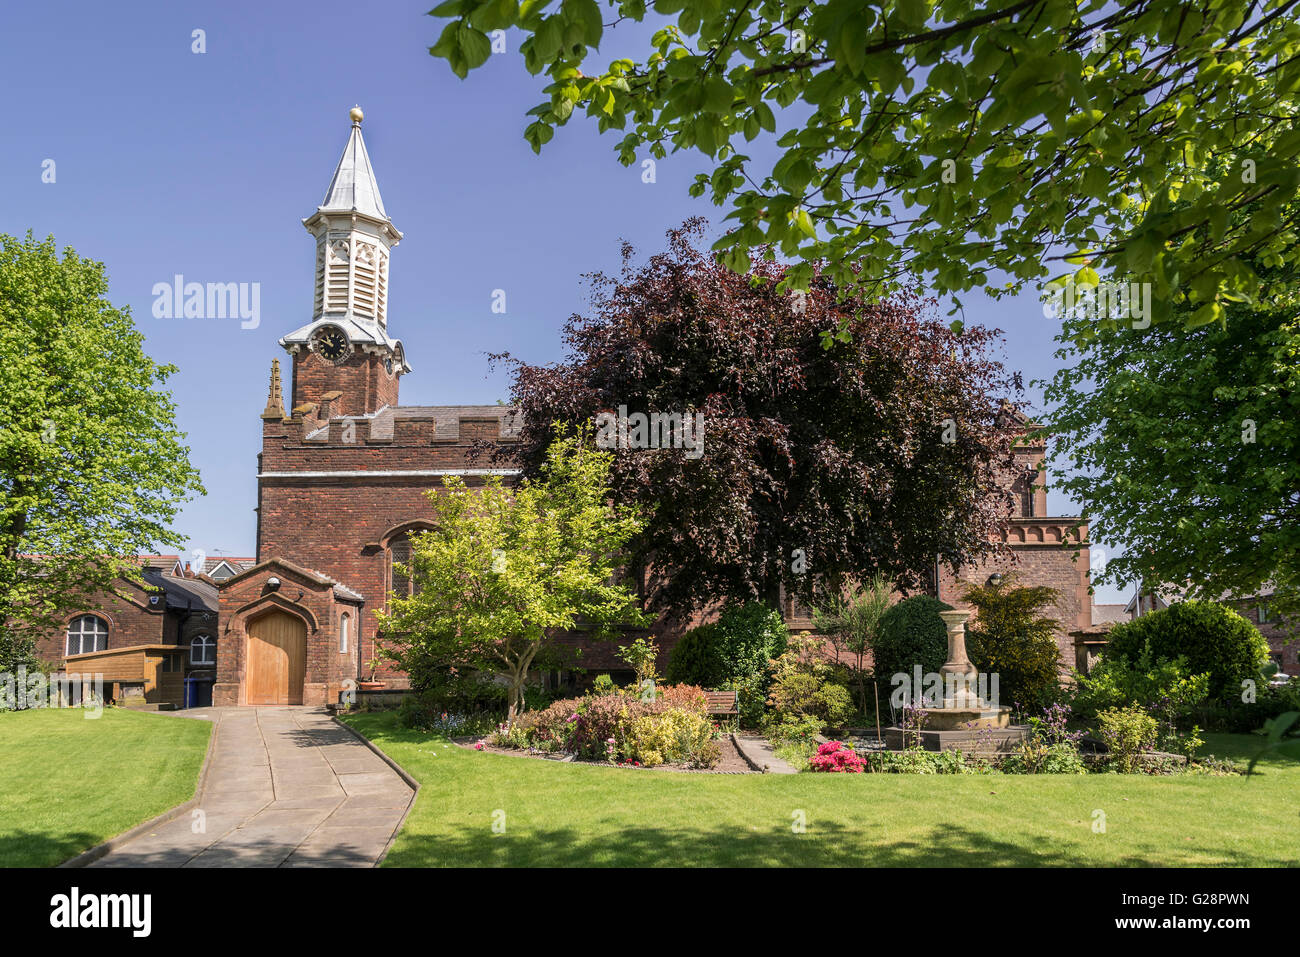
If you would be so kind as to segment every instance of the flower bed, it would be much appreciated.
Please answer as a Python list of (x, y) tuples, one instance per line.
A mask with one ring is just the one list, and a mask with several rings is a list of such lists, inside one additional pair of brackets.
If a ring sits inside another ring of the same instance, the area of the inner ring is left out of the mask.
[(522, 715), (513, 725), (502, 725), (484, 741), (495, 749), (571, 755), (580, 759), (632, 767), (670, 765), (702, 769), (715, 767), (722, 758), (718, 726), (707, 714), (703, 689), (695, 686), (671, 686), (655, 689), (651, 695), (642, 695), (638, 688), (557, 701), (547, 708)]

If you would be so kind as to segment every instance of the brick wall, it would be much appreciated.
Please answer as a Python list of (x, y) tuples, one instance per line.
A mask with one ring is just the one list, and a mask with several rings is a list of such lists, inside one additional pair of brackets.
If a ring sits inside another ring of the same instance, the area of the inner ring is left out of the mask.
[(40, 659), (54, 665), (60, 665), (66, 657), (67, 624), (84, 614), (93, 614), (108, 624), (108, 650), (144, 644), (175, 643), (180, 632), (177, 615), (165, 613), (163, 596), (158, 593), (156, 606), (149, 603), (150, 593), (136, 584), (123, 581), (118, 592), (100, 595), (97, 602), (100, 607), (90, 606), (66, 616), (63, 626), (56, 632), (37, 640), (36, 653)]
[(293, 363), (290, 411), (307, 403), (319, 403), (321, 396), (336, 390), (343, 393), (333, 411), (334, 415), (365, 415), (385, 406), (396, 406), (398, 402), (399, 371), (395, 364), (393, 373), (388, 373), (380, 356), (356, 351), (345, 361), (337, 365), (323, 359), (314, 353), (303, 350), (294, 354)]
[[(362, 663), (372, 657), (377, 627), (374, 612), (382, 608), (390, 586), (390, 546), (410, 529), (436, 521), (436, 508), (427, 495), (441, 489), (441, 478), (381, 473), (485, 468), (488, 463), (471, 455), (476, 442), (508, 441), (500, 411), (478, 407), (405, 408), (362, 419), (340, 420), (370, 404), (370, 360), (355, 357), (337, 368), (309, 353), (295, 357), (294, 406), (313, 401), (317, 406), (293, 418), (265, 420), (259, 482), (259, 562), (281, 557), (327, 576), (364, 595), (367, 603), (357, 629)], [(1018, 446), (1006, 483), (1016, 498), (1016, 512), (1006, 536), (1016, 559), (962, 571), (961, 582), (984, 581), (993, 570), (1017, 570), (1025, 583), (1058, 588), (1062, 597), (1050, 613), (1061, 620), (1059, 639), (1066, 664), (1073, 659), (1069, 631), (1091, 624), (1087, 545), (1074, 561), (1073, 518), (1046, 518), (1046, 492), (1039, 477), (1045, 448), (1038, 443)], [(596, 671), (623, 668), (616, 647), (648, 632), (630, 630), (610, 642), (592, 642), (575, 635), (562, 643), (571, 650), (570, 665)], [(690, 616), (661, 618), (648, 629), (659, 645), (661, 670), (684, 631), (716, 616), (713, 611)], [(959, 608), (962, 584), (947, 574), (941, 579), (940, 597)], [(407, 678), (384, 663), (377, 674), (394, 686), (405, 687)], [(469, 486), (482, 484), (482, 477), (466, 476)]]
[[(346, 654), (340, 651), (339, 626), (340, 616), (348, 613), (354, 621), (363, 618), (360, 602), (338, 598), (330, 581), (288, 562), (272, 561), (226, 581), (220, 587), (220, 628), (218, 638), (218, 662), (212, 704), (222, 706), (247, 704), (245, 685), (248, 634), (259, 618), (278, 611), (302, 620), (306, 630), (306, 661), (302, 703), (315, 706), (335, 702), (349, 680), (355, 680), (359, 668), (356, 642), (351, 640)], [(269, 582), (273, 577), (279, 580), (278, 588)]]

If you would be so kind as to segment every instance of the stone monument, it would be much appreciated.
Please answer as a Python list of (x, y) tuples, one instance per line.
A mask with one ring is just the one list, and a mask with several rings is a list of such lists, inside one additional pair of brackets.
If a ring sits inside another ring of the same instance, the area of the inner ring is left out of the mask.
[[(967, 655), (965, 640), (965, 624), (971, 614), (967, 611), (952, 610), (939, 613), (947, 629), (947, 658), (939, 673), (942, 683), (939, 706), (923, 706), (926, 718), (922, 731), (907, 731), (896, 725), (885, 731), (886, 746), (893, 750), (900, 750), (909, 745), (915, 745), (919, 735), (921, 746), (928, 750), (1006, 750), (1027, 735), (1028, 727), (1011, 725), (1009, 708), (996, 704), (996, 676), (982, 688), (978, 671)], [(991, 682), (993, 702), (981, 696), (981, 692), (987, 693)]]

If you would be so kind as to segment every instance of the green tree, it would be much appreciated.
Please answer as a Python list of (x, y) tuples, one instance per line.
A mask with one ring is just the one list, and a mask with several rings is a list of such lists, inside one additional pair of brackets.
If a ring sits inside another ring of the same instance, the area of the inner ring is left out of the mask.
[(1130, 666), (1184, 659), (1188, 675), (1209, 674), (1208, 691), (1213, 700), (1222, 700), (1241, 695), (1243, 679), (1258, 681), (1269, 658), (1268, 643), (1252, 624), (1232, 609), (1217, 602), (1192, 600), (1179, 602), (1168, 607), (1116, 625), (1108, 633), (1103, 659), (1125, 659)]
[(1058, 356), (1068, 364), (1047, 385), (1052, 461), (1067, 474), (1058, 487), (1083, 507), (1093, 540), (1125, 544), (1125, 552), (1111, 557), (1093, 583), (1137, 581), (1151, 587), (1174, 585), (1196, 598), (1251, 597), (1273, 588), (1272, 610), (1300, 621), (1300, 327), (1297, 270), (1257, 265), (1268, 284), (1257, 303), (1227, 303), (1224, 321), (1198, 325), (1137, 328), (1131, 323), (1067, 320)]
[(891, 606), (893, 583), (888, 576), (877, 573), (869, 578), (865, 585), (855, 585), (845, 594), (836, 595), (813, 609), (813, 623), (817, 631), (827, 635), (836, 649), (837, 659), (841, 647), (854, 656), (860, 710), (865, 713), (867, 709), (865, 690), (865, 659), (877, 642), (882, 619)]
[(1020, 586), (1016, 574), (1006, 574), (997, 583), (970, 586), (962, 598), (976, 609), (976, 616), (967, 629), (968, 656), (981, 673), (999, 674), (999, 698), (1025, 706), (1044, 704), (1059, 686), (1061, 659), (1056, 634), (1058, 621), (1041, 614), (1042, 610), (1054, 604), (1059, 598), (1059, 591), (1046, 586)]
[[(937, 673), (947, 658), (947, 629), (939, 613), (953, 609), (950, 605), (928, 595), (914, 595), (895, 604), (882, 617), (879, 633), (873, 646), (873, 670), (876, 680), (890, 683), (895, 675), (901, 674), (912, 680), (915, 667), (919, 665), (923, 675)], [(913, 693), (918, 696), (922, 689), (916, 688)]]
[[(1138, 273), (1156, 285), (1157, 318), (1162, 318), (1183, 282), (1192, 301), (1212, 309), (1222, 293), (1252, 289), (1255, 279), (1242, 254), (1261, 245), (1280, 261), (1295, 263), (1300, 255), (1287, 205), (1300, 187), (1297, 93), (1300, 79), (1300, 32), (1292, 2), (1137, 0), (1010, 0), (986, 10), (968, 0), (832, 0), (795, 4), (766, 0), (608, 0), (614, 22), (658, 23), (644, 57), (620, 56), (601, 68), (589, 57), (610, 34), (597, 0), (445, 0), (430, 13), (449, 20), (431, 51), (462, 77), (491, 55), (486, 31), (518, 27), (525, 67), (550, 79), (523, 135), (537, 151), (579, 111), (595, 121), (599, 130), (626, 130), (616, 149), (625, 166), (691, 148), (714, 160), (690, 190), (728, 208), (736, 227), (716, 243), (728, 265), (742, 272), (757, 247), (804, 260), (789, 273), (790, 285), (804, 289), (819, 261), (841, 287), (856, 281), (883, 293), (917, 275), (939, 292), (958, 294), (978, 286), (994, 297), (1046, 276), (1066, 258), (1087, 278), (1100, 269)], [(1228, 225), (1227, 212), (1253, 200), (1262, 203), (1256, 217)], [(768, 167), (746, 153), (748, 142), (766, 148), (774, 138), (777, 158)]]
[(666, 680), (672, 684), (691, 684), (713, 689), (736, 690), (738, 697), (739, 720), (743, 727), (755, 727), (762, 716), (771, 680), (771, 663), (786, 651), (790, 637), (782, 615), (762, 602), (752, 601), (744, 603), (727, 603), (716, 621), (691, 629), (683, 636), (671, 653), (666, 671)]
[[(837, 302), (836, 290), (820, 276), (802, 297), (779, 291), (783, 267), (763, 262), (741, 277), (693, 246), (703, 223), (692, 220), (669, 233), (669, 249), (640, 264), (627, 245), (621, 274), (591, 276), (594, 314), (570, 316), (562, 332), (568, 351), (563, 363), (533, 365), (502, 355), (513, 367), (512, 403), (524, 418), (518, 442), (498, 453), (529, 469), (545, 455), (553, 422), (588, 423), (620, 407), (632, 414), (694, 413), (696, 448), (619, 447), (611, 480), (617, 501), (643, 506), (647, 529), (629, 549), (632, 561), (659, 569), (648, 583), (648, 607), (677, 613), (758, 598), (775, 610), (784, 594), (809, 604), (846, 583), (886, 570), (904, 591), (926, 586), (938, 560), (954, 571), (989, 556), (1013, 504), (1004, 479), (1024, 428), (1014, 404), (1021, 380), (994, 358), (995, 330), (974, 326), (958, 331), (935, 319), (931, 301), (904, 294), (885, 302)], [(823, 336), (852, 311), (852, 338), (822, 349)]]
[(530, 668), (552, 651), (561, 633), (581, 628), (595, 638), (609, 638), (619, 624), (645, 625), (636, 591), (614, 580), (621, 564), (620, 550), (639, 529), (640, 520), (632, 509), (608, 505), (611, 454), (587, 448), (590, 437), (558, 430), (539, 477), (508, 490), (493, 476), (481, 490), (468, 488), (459, 477), (443, 479), (444, 491), (427, 493), (439, 519), (435, 528), (412, 536), (411, 561), (400, 569), (411, 576), (416, 589), (410, 597), (390, 595), (388, 612), (379, 612), (385, 654), (408, 672), (417, 690), (451, 666), (481, 669), (503, 676), (509, 685), (508, 720), (512, 722), (524, 706), (524, 688)]
[(163, 386), (175, 367), (155, 364), (143, 351), (143, 337), (135, 328), (128, 310), (109, 303), (104, 267), (65, 248), (60, 258), (53, 237), (37, 242), (30, 233), (22, 240), (0, 235), (0, 671), (29, 658), (35, 638), (59, 629), (69, 611), (92, 606), (120, 575), (139, 575), (129, 556), (182, 542), (170, 527), (184, 499), (203, 490), (174, 421), (175, 406)]

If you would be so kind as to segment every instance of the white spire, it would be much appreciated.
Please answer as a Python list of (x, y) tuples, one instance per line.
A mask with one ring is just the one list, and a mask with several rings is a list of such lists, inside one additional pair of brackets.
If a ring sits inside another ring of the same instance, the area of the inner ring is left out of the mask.
[(389, 266), (390, 251), (403, 237), (386, 213), (361, 132), (362, 111), (355, 106), (350, 112), (353, 127), (322, 204), (302, 224), (316, 238), (315, 277), (311, 321), (280, 340), (281, 345), (293, 352), (306, 347), (320, 325), (333, 325), (343, 330), (352, 345), (394, 357), (403, 373), (408, 371), (400, 342), (387, 334)]
[(361, 130), (362, 111), (354, 107), (350, 114), (353, 122), (350, 136), (329, 186), (319, 212), (355, 212), (381, 220), (388, 220)]

